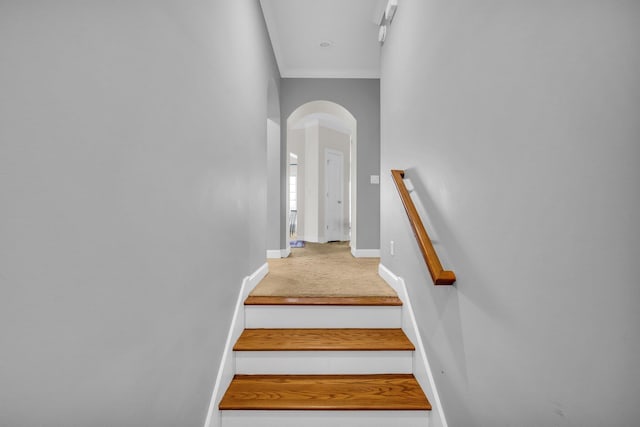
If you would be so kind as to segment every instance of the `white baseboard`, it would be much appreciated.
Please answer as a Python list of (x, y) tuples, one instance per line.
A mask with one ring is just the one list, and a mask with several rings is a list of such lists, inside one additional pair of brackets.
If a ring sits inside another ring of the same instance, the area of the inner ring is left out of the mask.
[(413, 369), (414, 375), (426, 394), (433, 407), (432, 416), (430, 426), (437, 427), (448, 427), (442, 405), (436, 388), (434, 379), (420, 334), (409, 297), (407, 291), (406, 284), (402, 278), (397, 276), (382, 264), (379, 264), (378, 274), (397, 292), (398, 296), (403, 302), (402, 311), (402, 328), (409, 339), (413, 342), (416, 349)]
[(287, 248), (283, 249), (267, 250), (266, 253), (266, 257), (269, 259), (274, 259), (285, 258), (289, 256), (291, 252), (291, 249), (288, 245)]
[(379, 258), (380, 256), (380, 249), (357, 249), (352, 247), (351, 250), (352, 255), (357, 258)]
[(245, 328), (244, 313), (244, 301), (256, 285), (265, 277), (268, 272), (268, 264), (265, 263), (249, 276), (245, 277), (242, 283), (224, 349), (222, 358), (216, 379), (204, 427), (221, 427), (221, 417), (218, 409), (218, 405), (224, 391), (230, 383), (233, 377), (235, 369), (232, 347), (244, 329)]
[(277, 250), (268, 250), (266, 251), (266, 255), (267, 259), (270, 259), (281, 258), (281, 250), (279, 249), (275, 249)]

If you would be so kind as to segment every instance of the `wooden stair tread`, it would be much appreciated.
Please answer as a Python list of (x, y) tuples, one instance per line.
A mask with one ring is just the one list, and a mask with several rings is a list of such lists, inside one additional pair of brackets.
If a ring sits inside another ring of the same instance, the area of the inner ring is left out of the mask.
[(245, 329), (234, 346), (234, 351), (381, 351), (412, 351), (416, 349), (401, 329), (362, 329), (356, 328), (334, 329), (317, 329)]
[(381, 374), (377, 375), (236, 375), (218, 406), (220, 410), (431, 410), (431, 405), (413, 375), (409, 374)]
[(244, 305), (314, 305), (337, 306), (402, 306), (402, 301), (397, 297), (372, 296), (350, 297), (296, 297), (274, 296), (250, 296), (246, 298)]

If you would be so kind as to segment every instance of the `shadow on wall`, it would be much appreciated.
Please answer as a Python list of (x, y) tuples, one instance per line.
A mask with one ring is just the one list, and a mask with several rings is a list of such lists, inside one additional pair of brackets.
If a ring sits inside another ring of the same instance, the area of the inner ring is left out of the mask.
[[(441, 328), (446, 330), (445, 335), (450, 344), (451, 358), (456, 361), (459, 373), (463, 378), (465, 383), (468, 382), (467, 364), (460, 313), (459, 292), (463, 291), (467, 282), (456, 270), (457, 280), (452, 286), (440, 287), (434, 285), (407, 220), (406, 228), (411, 235), (412, 245), (416, 245), (412, 262), (418, 263), (420, 267), (413, 271), (421, 271), (421, 280), (417, 282), (426, 287), (426, 297), (432, 301), (428, 305), (437, 315), (437, 321)], [(456, 261), (463, 253), (462, 248), (454, 243), (454, 237), (443, 216), (438, 210), (434, 201), (429, 195), (423, 182), (414, 168), (405, 169), (405, 179), (410, 182), (411, 195), (415, 205), (436, 250), (445, 268), (453, 267), (447, 252), (454, 254)], [(433, 360), (435, 366), (443, 366), (442, 361), (437, 358), (443, 358), (442, 353), (429, 349), (428, 353)], [(445, 251), (440, 241), (446, 241), (451, 251)], [(424, 345), (429, 346), (431, 336)], [(407, 287), (411, 287), (412, 281), (408, 281)], [(434, 332), (440, 328), (433, 328)]]
[[(482, 272), (487, 269), (476, 268), (463, 270), (458, 272), (453, 261), (457, 264), (469, 266), (474, 264), (447, 223), (444, 216), (437, 208), (435, 201), (430, 197), (423, 180), (419, 179), (418, 172), (413, 168), (405, 170), (405, 177), (410, 180), (413, 188), (414, 201), (432, 239), (435, 248), (442, 261), (445, 268), (451, 267), (456, 272), (457, 280), (453, 286), (457, 289), (453, 294), (460, 294), (470, 297), (474, 304), (482, 306), (484, 312), (498, 314), (498, 318), (511, 318), (511, 314), (506, 311), (504, 306), (500, 306), (493, 303), (497, 299), (487, 297), (486, 293), (488, 289), (481, 285), (492, 278), (483, 276)], [(438, 300), (438, 298), (446, 297), (447, 293), (434, 294), (441, 316), (447, 305), (445, 300)], [(447, 242), (446, 248), (440, 242)]]

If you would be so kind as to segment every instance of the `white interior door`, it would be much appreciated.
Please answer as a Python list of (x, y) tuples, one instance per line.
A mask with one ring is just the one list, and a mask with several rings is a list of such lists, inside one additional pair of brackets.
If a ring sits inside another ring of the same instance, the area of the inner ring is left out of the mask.
[(343, 236), (344, 212), (343, 200), (344, 192), (343, 188), (344, 178), (343, 174), (344, 162), (343, 153), (338, 151), (326, 149), (325, 154), (325, 236), (327, 241), (342, 240)]

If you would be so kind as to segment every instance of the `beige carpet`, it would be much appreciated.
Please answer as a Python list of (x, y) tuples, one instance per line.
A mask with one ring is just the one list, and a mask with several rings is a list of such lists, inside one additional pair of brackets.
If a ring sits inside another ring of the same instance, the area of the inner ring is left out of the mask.
[(381, 279), (377, 273), (379, 258), (354, 258), (351, 254), (348, 242), (344, 242), (320, 244), (307, 242), (304, 248), (292, 248), (292, 253), (288, 258), (268, 260), (269, 272), (249, 295), (254, 296), (321, 297), (339, 296), (344, 297), (379, 296), (392, 297), (398, 296), (394, 290)]

